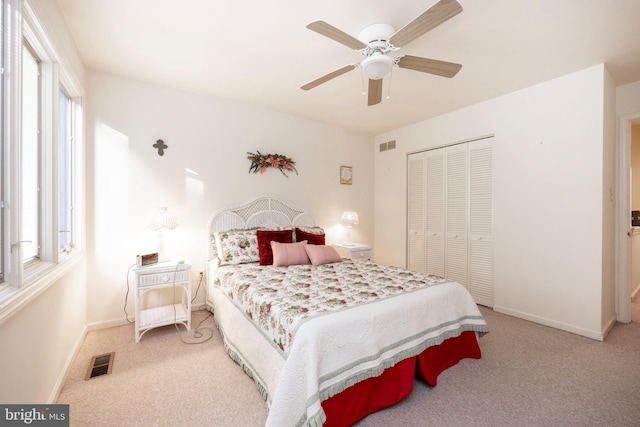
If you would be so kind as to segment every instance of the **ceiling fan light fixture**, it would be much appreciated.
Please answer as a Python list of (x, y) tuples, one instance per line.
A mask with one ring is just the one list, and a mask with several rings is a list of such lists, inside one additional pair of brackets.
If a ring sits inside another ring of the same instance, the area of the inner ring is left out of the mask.
[(377, 80), (381, 79), (392, 70), (395, 61), (387, 55), (379, 52), (375, 52), (370, 56), (364, 59), (361, 63), (362, 70), (366, 77), (372, 80)]

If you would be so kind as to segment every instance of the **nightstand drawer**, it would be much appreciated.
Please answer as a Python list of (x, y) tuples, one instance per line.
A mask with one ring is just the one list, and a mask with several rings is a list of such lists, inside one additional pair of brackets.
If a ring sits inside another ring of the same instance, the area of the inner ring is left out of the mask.
[(154, 286), (162, 284), (182, 283), (186, 282), (190, 280), (190, 274), (188, 270), (184, 270), (180, 271), (174, 271), (158, 273), (145, 274), (141, 274), (140, 273), (138, 287)]
[(352, 244), (335, 244), (333, 245), (342, 257), (348, 257), (357, 260), (371, 260), (372, 256), (372, 247), (368, 245), (354, 243)]
[(364, 250), (360, 251), (351, 251), (350, 256), (351, 254), (351, 258), (361, 260), (365, 259), (370, 260), (371, 258), (371, 250)]

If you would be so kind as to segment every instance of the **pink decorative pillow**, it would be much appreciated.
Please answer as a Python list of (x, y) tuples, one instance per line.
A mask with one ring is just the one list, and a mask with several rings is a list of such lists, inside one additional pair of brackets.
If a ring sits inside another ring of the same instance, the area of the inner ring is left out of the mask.
[(306, 241), (291, 243), (282, 243), (274, 241), (270, 242), (273, 254), (273, 266), (286, 266), (304, 264), (309, 264), (310, 261), (304, 248), (308, 245)]
[(336, 250), (333, 246), (317, 245), (311, 245), (309, 244), (304, 247), (311, 262), (314, 266), (336, 262), (340, 262), (342, 259)]
[(273, 254), (270, 243), (272, 241), (284, 243), (293, 243), (293, 235), (291, 229), (286, 229), (284, 230), (257, 230), (256, 232), (258, 243), (260, 265), (273, 265)]
[(296, 237), (296, 241), (300, 241), (307, 240), (308, 244), (315, 245), (325, 245), (325, 235), (323, 230), (318, 227), (314, 227), (312, 231), (307, 231), (296, 227), (295, 230)]

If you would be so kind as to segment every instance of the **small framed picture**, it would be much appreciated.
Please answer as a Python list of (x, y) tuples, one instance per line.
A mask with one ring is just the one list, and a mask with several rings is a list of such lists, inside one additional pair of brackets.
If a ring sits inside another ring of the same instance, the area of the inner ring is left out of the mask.
[(350, 166), (340, 166), (340, 184), (352, 185), (352, 167)]

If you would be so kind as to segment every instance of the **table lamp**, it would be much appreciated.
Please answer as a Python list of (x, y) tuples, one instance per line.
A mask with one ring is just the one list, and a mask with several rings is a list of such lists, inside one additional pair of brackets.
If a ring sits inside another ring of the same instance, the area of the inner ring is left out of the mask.
[(344, 243), (345, 246), (355, 246), (351, 241), (351, 228), (355, 225), (359, 224), (359, 218), (357, 212), (353, 211), (344, 211), (341, 216), (341, 222), (344, 227), (347, 228), (347, 242)]
[(176, 215), (168, 210), (167, 207), (159, 207), (152, 218), (147, 228), (157, 232), (158, 246), (158, 254), (159, 262), (165, 262), (169, 261), (164, 252), (164, 236), (163, 229), (175, 229), (178, 225)]

